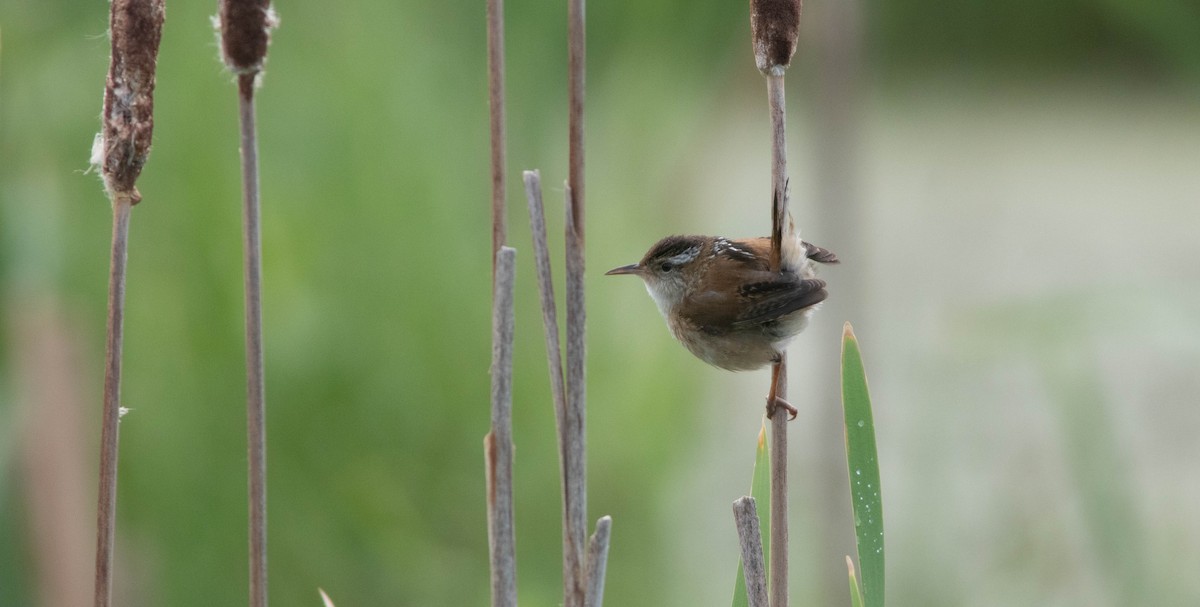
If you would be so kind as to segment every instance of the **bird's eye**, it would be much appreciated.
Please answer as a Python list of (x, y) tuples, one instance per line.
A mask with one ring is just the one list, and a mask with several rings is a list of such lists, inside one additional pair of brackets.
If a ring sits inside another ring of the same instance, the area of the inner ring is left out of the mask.
[(668, 272), (674, 269), (674, 265), (669, 262), (663, 262), (659, 268), (664, 272)]

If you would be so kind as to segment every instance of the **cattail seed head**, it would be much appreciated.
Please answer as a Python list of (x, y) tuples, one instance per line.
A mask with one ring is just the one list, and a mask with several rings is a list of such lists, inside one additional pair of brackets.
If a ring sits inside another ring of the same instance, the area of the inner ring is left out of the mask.
[(110, 68), (106, 80), (102, 114), (102, 131), (93, 145), (92, 163), (98, 166), (110, 197), (126, 196), (135, 204), (141, 199), (134, 185), (150, 152), (153, 124), (153, 96), (158, 51), (165, 14), (164, 0), (112, 0), (110, 22), (111, 52)]
[(270, 39), (270, 30), (278, 26), (278, 19), (268, 0), (221, 0), (216, 24), (220, 32), (222, 60), (235, 74), (255, 74), (261, 71), (265, 60)]
[(799, 31), (802, 0), (751, 0), (751, 24), (754, 56), (758, 69), (765, 74), (787, 68), (796, 49)]

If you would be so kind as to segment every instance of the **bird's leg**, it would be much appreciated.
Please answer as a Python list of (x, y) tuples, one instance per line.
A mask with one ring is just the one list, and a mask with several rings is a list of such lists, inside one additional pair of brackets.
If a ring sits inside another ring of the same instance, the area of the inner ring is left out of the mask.
[(780, 364), (778, 361), (772, 364), (772, 379), (769, 392), (767, 399), (766, 414), (768, 419), (773, 418), (774, 414), (781, 408), (787, 411), (789, 415), (789, 421), (795, 419), (798, 414), (798, 409), (777, 395), (780, 370)]

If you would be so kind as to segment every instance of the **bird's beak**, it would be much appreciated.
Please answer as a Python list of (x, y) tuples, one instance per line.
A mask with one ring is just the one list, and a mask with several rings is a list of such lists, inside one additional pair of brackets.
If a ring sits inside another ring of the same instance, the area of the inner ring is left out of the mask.
[(641, 274), (640, 264), (631, 264), (624, 266), (618, 267), (609, 271), (604, 275)]

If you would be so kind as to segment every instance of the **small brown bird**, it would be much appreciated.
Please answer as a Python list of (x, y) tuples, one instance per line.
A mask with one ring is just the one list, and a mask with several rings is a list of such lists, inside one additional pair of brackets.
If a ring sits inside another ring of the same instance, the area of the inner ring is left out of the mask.
[(789, 218), (787, 235), (781, 241), (780, 272), (770, 270), (770, 237), (737, 240), (708, 236), (670, 236), (653, 245), (640, 262), (610, 270), (607, 275), (633, 274), (641, 277), (675, 337), (698, 358), (714, 366), (735, 371), (756, 369), (778, 361), (791, 339), (804, 329), (812, 313), (827, 296), (826, 283), (815, 277), (815, 263), (839, 263), (836, 255), (826, 249), (801, 241)]

